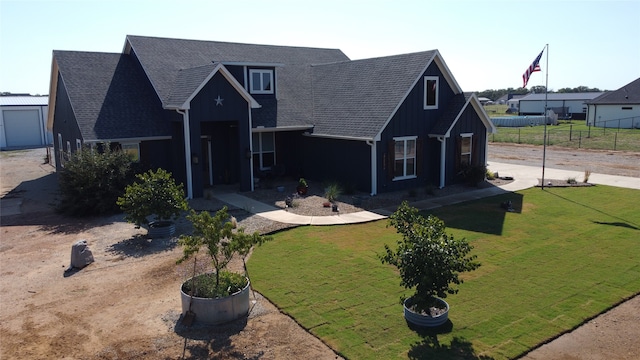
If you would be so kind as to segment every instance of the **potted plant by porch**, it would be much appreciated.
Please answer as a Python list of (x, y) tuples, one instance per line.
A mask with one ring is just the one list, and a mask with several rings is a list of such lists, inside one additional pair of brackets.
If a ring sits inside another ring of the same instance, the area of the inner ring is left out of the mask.
[(308, 191), (308, 185), (307, 181), (303, 178), (300, 178), (298, 184), (296, 188), (298, 195), (306, 195)]
[(449, 294), (456, 294), (459, 290), (451, 286), (464, 282), (459, 277), (459, 273), (475, 270), (481, 265), (475, 261), (476, 255), (468, 256), (473, 247), (464, 239), (456, 240), (453, 236), (445, 234), (445, 223), (437, 217), (431, 215), (424, 217), (420, 215), (417, 209), (409, 206), (405, 200), (389, 218), (389, 225), (395, 227), (402, 238), (397, 241), (397, 247), (394, 251), (385, 243), (385, 252), (379, 256), (382, 262), (395, 266), (399, 271), (401, 279), (401, 285), (408, 289), (414, 289), (414, 294), (407, 298), (401, 296), (401, 301), (404, 306), (405, 319), (414, 325), (433, 327), (444, 324), (448, 319), (449, 306), (444, 299)]
[[(253, 247), (271, 239), (271, 237), (261, 235), (257, 232), (250, 234), (245, 233), (243, 228), (235, 229), (235, 224), (231, 219), (225, 206), (213, 216), (207, 211), (198, 212), (191, 210), (187, 218), (193, 224), (193, 233), (189, 235), (181, 235), (178, 242), (183, 248), (183, 256), (179, 259), (178, 264), (193, 257), (193, 276), (182, 284), (181, 291), (182, 312), (184, 316), (194, 318), (199, 322), (207, 324), (219, 324), (231, 321), (247, 315), (249, 308), (249, 294), (250, 282), (245, 270), (245, 274), (234, 273), (225, 269), (235, 254), (242, 256), (243, 260)], [(214, 272), (196, 274), (196, 257), (202, 247), (206, 248), (207, 254), (210, 258)]]
[(187, 210), (188, 206), (182, 184), (176, 184), (171, 174), (160, 167), (157, 171), (150, 170), (144, 173), (136, 175), (137, 180), (126, 187), (124, 195), (118, 198), (116, 203), (125, 214), (125, 220), (136, 225), (136, 227), (145, 227), (148, 231), (148, 236), (152, 238), (167, 237), (175, 234), (175, 225), (173, 221), (179, 216), (181, 212)]
[(329, 204), (334, 212), (338, 211), (337, 197), (342, 193), (342, 191), (339, 185), (335, 183), (331, 183), (325, 188), (325, 192), (324, 197), (328, 200)]

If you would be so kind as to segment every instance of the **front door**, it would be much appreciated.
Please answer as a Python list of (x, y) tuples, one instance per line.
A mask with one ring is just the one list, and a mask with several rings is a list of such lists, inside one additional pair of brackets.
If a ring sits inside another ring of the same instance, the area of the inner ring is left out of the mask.
[(218, 122), (210, 125), (211, 131), (209, 135), (211, 139), (211, 144), (210, 148), (211, 160), (207, 162), (206, 170), (202, 170), (207, 179), (204, 183), (209, 184), (209, 175), (213, 180), (213, 184), (233, 184), (239, 182), (240, 167), (239, 160), (239, 153), (240, 155), (238, 136), (238, 128), (236, 122)]

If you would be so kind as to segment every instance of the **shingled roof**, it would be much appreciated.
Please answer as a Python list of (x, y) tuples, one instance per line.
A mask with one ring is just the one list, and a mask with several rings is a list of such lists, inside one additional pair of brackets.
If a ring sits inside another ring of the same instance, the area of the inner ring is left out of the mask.
[(157, 121), (163, 117), (162, 109), (153, 90), (149, 87), (144, 75), (128, 55), (108, 53), (61, 51), (54, 51), (53, 56), (73, 109), (84, 141), (108, 140), (170, 135), (169, 122)]
[(313, 113), (314, 135), (343, 136), (372, 139), (381, 131), (396, 109), (421, 76), (435, 55), (435, 51), (423, 52), (314, 66), (313, 67)]
[[(54, 57), (74, 108), (85, 141), (94, 140), (169, 135), (168, 123), (162, 120), (162, 109), (182, 108), (215, 71), (221, 71), (230, 76), (224, 65), (248, 65), (277, 67), (277, 113), (271, 113), (266, 110), (254, 113), (273, 127), (313, 127), (313, 136), (343, 137), (373, 140), (379, 134), (425, 71), (434, 61), (442, 71), (446, 81), (454, 88), (454, 92), (461, 91), (436, 50), (352, 61), (341, 50), (298, 47), (248, 44), (136, 36), (126, 37), (124, 53), (116, 54), (56, 51)], [(456, 109), (468, 101), (464, 94), (460, 103), (454, 100), (451, 116), (444, 114), (439, 124), (444, 129), (455, 120)], [(244, 89), (238, 89), (251, 101), (256, 102)], [(136, 65), (133, 53), (142, 67)], [(263, 103), (276, 100), (262, 99)]]
[(129, 53), (132, 48), (163, 103), (166, 104), (172, 92), (179, 71), (201, 67), (215, 62), (222, 63), (232, 63), (259, 64), (281, 66), (278, 70), (278, 75), (287, 78), (287, 72), (291, 70), (295, 71), (298, 65), (306, 65), (328, 63), (350, 60), (341, 50), (285, 46), (263, 45), (208, 41), (178, 39), (136, 36), (129, 35), (126, 40), (125, 53)]
[(590, 101), (586, 102), (588, 104), (604, 105), (609, 104), (614, 105), (621, 104), (619, 105), (628, 104), (640, 104), (640, 78), (637, 79), (615, 91), (606, 92), (600, 96)]

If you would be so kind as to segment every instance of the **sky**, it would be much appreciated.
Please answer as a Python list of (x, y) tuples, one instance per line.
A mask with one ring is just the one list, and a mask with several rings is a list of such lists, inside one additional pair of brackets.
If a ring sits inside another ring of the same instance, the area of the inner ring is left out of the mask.
[(544, 48), (540, 71), (533, 74), (527, 87), (548, 85), (549, 90), (582, 86), (604, 90), (615, 90), (640, 77), (640, 0), (509, 0), (491, 1), (469, 0), (401, 0), (389, 1), (367, 0), (223, 0), (40, 0), (0, 0), (0, 92), (49, 94), (52, 50), (68, 50), (118, 53), (122, 51), (126, 35), (135, 35), (232, 42), (341, 49), (352, 60), (437, 49), (463, 91), (479, 91), (522, 87), (522, 74)]

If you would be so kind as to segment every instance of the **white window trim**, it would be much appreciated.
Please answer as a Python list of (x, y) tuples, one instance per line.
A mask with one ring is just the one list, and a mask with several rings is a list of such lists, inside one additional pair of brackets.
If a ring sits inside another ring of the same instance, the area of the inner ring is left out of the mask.
[[(438, 109), (439, 97), (439, 77), (437, 76), (424, 76), (423, 80), (424, 84), (424, 93), (423, 106), (424, 110)], [(435, 105), (428, 105), (427, 102), (427, 85), (429, 80), (435, 80), (436, 82)]]
[(76, 139), (76, 150), (81, 150), (82, 146), (82, 143), (80, 139)]
[[(393, 181), (412, 179), (417, 178), (417, 136), (406, 136), (402, 137), (394, 137), (393, 140), (395, 142), (404, 141), (404, 147), (403, 162), (404, 160), (403, 169), (403, 173), (406, 174), (407, 172), (406, 165), (407, 155), (406, 157), (407, 150), (406, 145), (407, 147), (407, 141), (411, 140), (415, 141), (416, 149), (416, 154), (414, 158), (414, 174), (412, 175), (394, 176)], [(394, 168), (396, 160), (394, 152)], [(395, 149), (395, 143), (394, 146)]]
[[(257, 154), (259, 159), (259, 170), (269, 170), (272, 168), (263, 166), (263, 154), (268, 153), (273, 153), (274, 165), (277, 164), (276, 154), (275, 139), (275, 132), (257, 132), (253, 134), (258, 134), (258, 142), (253, 144), (254, 148), (253, 155)], [(262, 141), (265, 134), (271, 134), (274, 148), (273, 151), (263, 151)]]
[[(249, 69), (249, 85), (250, 93), (255, 94), (274, 94), (274, 71), (270, 69)], [(271, 90), (262, 90), (263, 86), (262, 81), (262, 74), (266, 74), (265, 73), (269, 74), (270, 78)], [(255, 90), (253, 84), (253, 74), (257, 73), (261, 74), (260, 79), (261, 83), (260, 86), (260, 90)]]
[(462, 138), (469, 138), (469, 151), (463, 153), (461, 148), (460, 151), (460, 161), (464, 155), (468, 155), (469, 157), (469, 164), (471, 164), (471, 161), (473, 153), (473, 133), (461, 133), (460, 136)]

